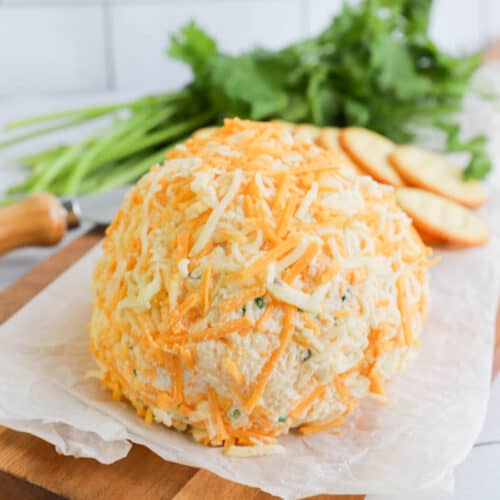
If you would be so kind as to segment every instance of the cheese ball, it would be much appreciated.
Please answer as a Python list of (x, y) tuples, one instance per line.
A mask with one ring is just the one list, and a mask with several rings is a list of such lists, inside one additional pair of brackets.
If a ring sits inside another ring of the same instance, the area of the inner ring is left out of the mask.
[(429, 248), (425, 247), (408, 218), (396, 205), (393, 188), (380, 184), (345, 167), (334, 150), (324, 150), (310, 142), (294, 138), (284, 125), (229, 119), (220, 129), (192, 138), (168, 153), (165, 163), (153, 167), (129, 192), (107, 233), (93, 278), (94, 304), (90, 328), (90, 349), (99, 364), (102, 380), (116, 399), (126, 398), (149, 424), (154, 421), (192, 434), (196, 440), (208, 445), (224, 445), (232, 455), (276, 453), (276, 437), (296, 427), (302, 435), (339, 427), (363, 397), (384, 398), (385, 385), (417, 347), (426, 308)]

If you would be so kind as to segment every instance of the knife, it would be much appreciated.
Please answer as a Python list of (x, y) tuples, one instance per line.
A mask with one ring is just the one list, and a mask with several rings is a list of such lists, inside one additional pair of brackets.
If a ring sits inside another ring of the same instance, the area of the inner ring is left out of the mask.
[(16, 248), (28, 246), (50, 246), (56, 244), (63, 238), (67, 231), (79, 226), (82, 221), (90, 222), (96, 226), (106, 226), (111, 223), (124, 197), (130, 186), (105, 192), (66, 199), (60, 199), (49, 193), (37, 193), (15, 204), (0, 209), (0, 255)]

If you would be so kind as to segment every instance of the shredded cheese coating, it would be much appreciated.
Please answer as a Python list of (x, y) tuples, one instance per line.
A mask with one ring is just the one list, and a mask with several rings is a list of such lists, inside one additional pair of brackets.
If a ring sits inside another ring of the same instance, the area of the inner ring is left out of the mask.
[(283, 124), (250, 122), (232, 118), (210, 135), (192, 138), (169, 153), (163, 165), (154, 166), (127, 195), (103, 243), (104, 254), (96, 265), (93, 284), (95, 300), (90, 328), (90, 349), (100, 365), (103, 381), (117, 399), (126, 397), (148, 424), (154, 420), (182, 431), (189, 429), (196, 440), (206, 445), (223, 445), (230, 456), (255, 456), (259, 451), (243, 451), (245, 446), (260, 447), (262, 454), (283, 451), (275, 443), (277, 436), (297, 427), (303, 435), (338, 427), (363, 397), (383, 398), (386, 383), (416, 348), (427, 303), (427, 274), (430, 252), (413, 229), (410, 220), (396, 205), (393, 190), (342, 166), (337, 154), (291, 136)]

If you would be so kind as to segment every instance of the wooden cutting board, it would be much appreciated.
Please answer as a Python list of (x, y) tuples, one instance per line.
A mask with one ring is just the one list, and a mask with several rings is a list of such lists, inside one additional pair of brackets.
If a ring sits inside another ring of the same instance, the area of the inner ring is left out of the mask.
[[(225, 480), (207, 471), (164, 461), (144, 447), (135, 445), (125, 459), (111, 465), (103, 465), (89, 459), (79, 459), (58, 455), (53, 446), (26, 433), (21, 433), (0, 427), (0, 500), (23, 499), (54, 499), (64, 497), (78, 500), (113, 499), (155, 498), (182, 500), (263, 500), (274, 498), (258, 490)], [(69, 244), (0, 294), (0, 325), (98, 242), (102, 236), (101, 232), (93, 231)], [(495, 360), (495, 371), (500, 371), (500, 313), (497, 319), (497, 344)], [(312, 498), (316, 500), (362, 500), (363, 496), (338, 496), (320, 495)]]
[[(64, 497), (78, 500), (113, 499), (135, 499), (216, 500), (263, 500), (274, 498), (259, 490), (225, 480), (207, 471), (164, 461), (142, 446), (134, 445), (128, 457), (111, 465), (103, 465), (91, 459), (79, 459), (58, 455), (53, 446), (26, 433), (21, 433), (0, 427), (0, 500), (23, 499), (54, 499)], [(102, 235), (99, 231), (93, 231), (69, 244), (0, 294), (0, 325), (98, 242)], [(320, 495), (312, 498), (319, 500), (362, 500), (362, 496), (338, 496)]]

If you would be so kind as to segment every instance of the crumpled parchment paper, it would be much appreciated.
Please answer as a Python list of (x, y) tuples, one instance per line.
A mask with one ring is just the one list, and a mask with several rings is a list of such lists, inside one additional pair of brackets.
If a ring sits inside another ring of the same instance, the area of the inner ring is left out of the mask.
[(53, 444), (63, 454), (93, 458), (105, 464), (126, 457), (132, 443), (140, 443), (167, 460), (204, 468), (228, 479), (256, 487), (286, 499), (293, 499), (321, 493), (359, 493), (414, 499), (453, 489), (453, 466), (464, 460), (480, 430), (485, 413), (489, 389), (496, 308), (499, 294), (500, 236), (500, 182), (491, 182), (489, 200), (480, 213), (489, 222), (493, 235), (489, 245), (481, 248), (451, 252), (438, 252), (444, 259), (431, 270), (431, 304), (429, 317), (421, 337), (421, 348), (416, 359), (388, 385), (388, 405), (366, 400), (347, 422), (341, 434), (324, 433), (303, 437), (293, 434), (280, 439), (288, 454), (251, 459), (226, 458), (219, 449), (202, 447), (186, 436), (158, 425), (146, 426), (127, 404), (113, 401), (96, 380), (85, 376), (95, 367), (87, 348), (87, 327), (91, 309), (90, 277), (97, 250), (90, 252), (36, 297), (0, 328), (0, 424), (33, 434)]
[[(85, 376), (94, 366), (88, 348), (87, 326), (91, 308), (90, 276), (98, 250), (90, 252), (3, 325), (0, 330), (0, 424), (36, 435), (54, 444), (61, 453), (94, 458), (106, 464), (125, 457), (132, 443), (141, 443), (168, 460), (204, 468), (231, 480), (258, 487), (272, 494), (290, 499), (321, 493), (345, 493), (404, 494), (452, 488), (451, 470), (465, 458), (480, 430), (488, 399), (495, 318), (499, 287), (498, 259), (500, 255), (498, 238), (494, 237), (488, 247), (456, 252), (444, 252), (442, 261), (431, 270), (431, 307), (428, 321), (425, 325), (418, 357), (388, 385), (389, 405), (366, 400), (349, 420), (341, 434), (333, 435), (327, 432), (305, 437), (292, 434), (280, 439), (288, 454), (254, 459), (225, 458), (220, 449), (202, 447), (184, 435), (157, 425), (146, 426), (126, 404), (113, 401), (96, 380)], [(490, 197), (488, 214), (492, 224), (500, 225), (500, 195)]]

